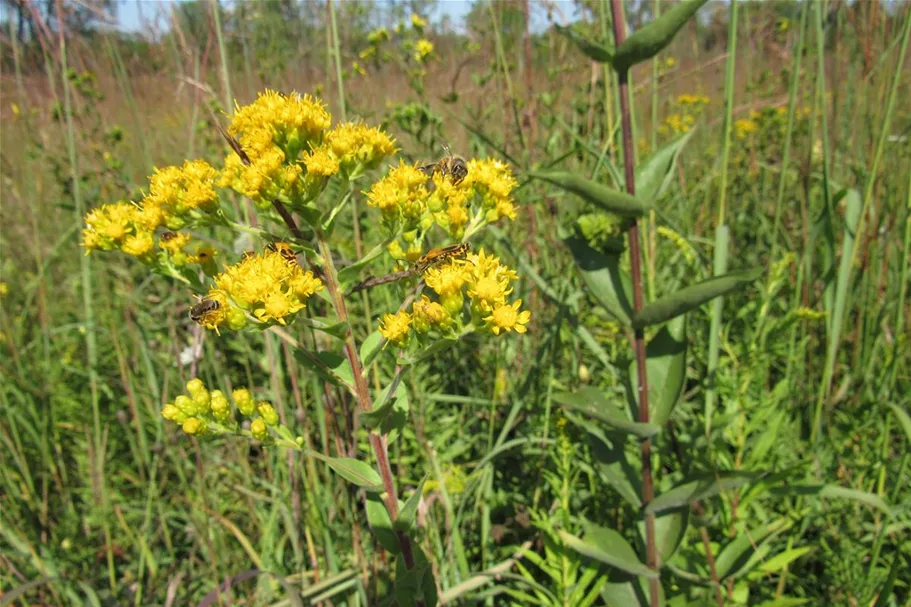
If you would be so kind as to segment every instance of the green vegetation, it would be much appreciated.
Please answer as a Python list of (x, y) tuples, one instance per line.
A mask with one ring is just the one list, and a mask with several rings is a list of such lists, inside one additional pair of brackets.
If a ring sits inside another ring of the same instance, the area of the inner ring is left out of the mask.
[[(430, 2), (215, 2), (164, 4), (141, 36), (111, 31), (100, 18), (113, 3), (4, 3), (0, 161), (0, 605), (668, 605), (830, 605), (911, 606), (911, 304), (911, 59), (911, 6), (885, 2), (475, 2), (458, 29)], [(399, 271), (399, 280), (366, 288), (365, 280)], [(465, 158), (466, 176), (443, 147)]]

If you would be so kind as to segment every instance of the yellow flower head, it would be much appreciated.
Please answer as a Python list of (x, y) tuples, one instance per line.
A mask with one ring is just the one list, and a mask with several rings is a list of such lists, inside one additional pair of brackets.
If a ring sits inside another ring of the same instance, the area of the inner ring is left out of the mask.
[(492, 314), (484, 319), (487, 323), (489, 328), (494, 335), (499, 335), (500, 331), (507, 332), (513, 330), (519, 333), (524, 333), (528, 330), (526, 326), (530, 319), (531, 315), (530, 311), (526, 310), (519, 312), (519, 308), (521, 305), (521, 300), (517, 300), (512, 304), (506, 304), (498, 306), (493, 310)]
[(452, 260), (447, 263), (432, 267), (424, 273), (424, 279), (427, 285), (442, 298), (461, 293), (461, 289), (471, 277), (471, 271), (466, 267), (466, 263), (460, 260)]
[(416, 62), (423, 63), (434, 53), (434, 47), (433, 43), (425, 39), (420, 39), (415, 44), (413, 56)]
[(749, 119), (741, 119), (736, 121), (734, 125), (735, 136), (739, 139), (746, 139), (749, 135), (758, 131), (760, 126), (751, 118)]
[(468, 257), (471, 269), (471, 284), (468, 290), (468, 294), (472, 301), (473, 310), (486, 314), (491, 312), (495, 307), (505, 304), (506, 296), (512, 292), (510, 284), (518, 278), (517, 272), (501, 264), (499, 258), (486, 254), (482, 248), (477, 254), (473, 254)]
[(413, 27), (418, 30), (422, 30), (426, 27), (427, 23), (419, 14), (413, 13), (410, 18)]
[(453, 184), (451, 179), (438, 172), (433, 175), (432, 180), (434, 185), (432, 194), (428, 200), (428, 208), (434, 212), (434, 217), (438, 225), (445, 229), (454, 239), (461, 239), (464, 234), (464, 228), (470, 219), (470, 201), (473, 191), (472, 185), (464, 179), (457, 184)]
[(468, 186), (472, 186), (482, 199), (482, 207), (487, 213), (487, 221), (492, 223), (505, 216), (513, 221), (516, 217), (516, 210), (512, 200), (512, 192), (518, 185), (508, 165), (496, 159), (486, 159), (482, 160), (472, 159), (467, 163), (468, 175), (465, 180)]
[(422, 295), (420, 299), (414, 302), (412, 307), (413, 325), (416, 331), (420, 333), (425, 333), (431, 328), (438, 328), (445, 331), (451, 324), (451, 318), (447, 310), (440, 304), (429, 299), (426, 295)]
[(4, 297), (8, 294), (9, 290), (8, 284), (5, 282), (0, 282), (0, 297)]
[(304, 186), (303, 167), (297, 163), (287, 164), (285, 153), (276, 146), (270, 146), (259, 153), (251, 156), (251, 164), (246, 166), (236, 154), (227, 155), (218, 185), (228, 187), (251, 199), (259, 208), (268, 208), (274, 199), (293, 204), (301, 199)]
[(96, 250), (108, 251), (120, 248), (126, 238), (136, 232), (135, 224), (139, 213), (138, 206), (129, 202), (122, 201), (103, 205), (88, 212), (85, 217), (86, 227), (83, 231), (82, 245), (89, 251)]
[(379, 330), (382, 336), (392, 343), (400, 347), (406, 346), (410, 335), (409, 331), (412, 320), (412, 315), (405, 311), (401, 311), (395, 314), (385, 314)]
[(174, 229), (179, 229), (194, 219), (200, 221), (218, 210), (218, 198), (215, 188), (218, 171), (203, 160), (186, 161), (182, 167), (171, 166), (156, 170), (150, 178), (150, 192), (142, 202), (142, 207), (150, 209), (143, 215), (142, 221), (148, 229), (154, 229), (157, 220)]
[(125, 238), (121, 250), (125, 253), (134, 257), (141, 258), (150, 254), (154, 248), (154, 240), (152, 232), (148, 231), (140, 231), (135, 234)]
[(205, 328), (218, 331), (219, 327), (227, 322), (229, 318), (230, 308), (227, 297), (225, 293), (216, 289), (211, 289), (205, 298), (190, 310), (192, 315), (196, 314), (193, 319)]
[(427, 179), (425, 174), (413, 166), (401, 163), (396, 167), (392, 168), (387, 176), (374, 183), (367, 195), (368, 205), (378, 208), (382, 211), (384, 219), (393, 225), (402, 219), (407, 226), (413, 226), (417, 224), (426, 209), (426, 201), (429, 194), (425, 186)]
[(249, 255), (238, 264), (226, 267), (224, 272), (215, 277), (216, 286), (230, 297), (240, 308), (249, 312), (260, 322), (286, 324), (288, 319), (305, 307), (308, 298), (323, 288), (323, 283), (309, 270), (305, 272), (296, 261), (286, 259), (279, 250), (267, 251), (260, 255)]
[(338, 125), (326, 133), (325, 143), (338, 160), (343, 170), (350, 174), (359, 166), (364, 170), (375, 167), (385, 158), (394, 154), (396, 150), (394, 140), (378, 128), (350, 122)]
[(308, 95), (301, 95), (295, 92), (287, 95), (271, 90), (265, 90), (253, 103), (243, 106), (238, 106), (227, 131), (237, 137), (242, 146), (252, 156), (264, 151), (266, 134), (270, 141), (287, 153), (292, 160), (296, 160), (298, 152), (307, 148), (309, 142), (318, 142), (323, 131), (329, 128), (332, 118), (322, 101)]

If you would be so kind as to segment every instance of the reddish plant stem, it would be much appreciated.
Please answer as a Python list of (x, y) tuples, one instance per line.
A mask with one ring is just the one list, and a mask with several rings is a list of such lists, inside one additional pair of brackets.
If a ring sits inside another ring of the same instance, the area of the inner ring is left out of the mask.
[[(618, 72), (623, 152), (625, 171), (626, 190), (631, 195), (635, 195), (635, 178), (628, 78), (628, 69)], [(646, 362), (646, 347), (643, 329), (637, 329), (634, 334), (633, 346), (635, 353), (638, 379), (639, 411), (639, 423), (649, 423), (648, 384)], [(638, 312), (643, 306), (643, 292), (641, 271), (639, 230), (637, 222), (634, 218), (628, 232), (634, 312)], [(643, 439), (640, 444), (642, 468), (642, 497), (643, 507), (647, 507), (654, 496), (650, 439)], [(646, 545), (646, 563), (649, 568), (659, 573), (655, 533), (655, 515), (651, 512), (645, 512)], [(615, 43), (618, 48), (625, 40), (625, 26), (621, 0), (611, 0), (612, 17)], [(660, 579), (656, 577), (649, 580), (650, 601), (651, 607), (658, 607), (660, 598)]]

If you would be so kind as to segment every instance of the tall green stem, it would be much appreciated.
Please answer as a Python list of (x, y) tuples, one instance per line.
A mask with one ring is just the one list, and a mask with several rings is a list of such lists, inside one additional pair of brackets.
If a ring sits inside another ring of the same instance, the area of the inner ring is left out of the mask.
[[(635, 195), (635, 182), (633, 138), (630, 108), (630, 97), (628, 71), (624, 70), (618, 74), (626, 190), (631, 195)], [(645, 338), (643, 329), (636, 329), (633, 344), (635, 352), (638, 381), (639, 408), (638, 422), (648, 424), (650, 415), (648, 400), (649, 391), (647, 375)], [(634, 311), (638, 312), (643, 306), (643, 289), (641, 272), (640, 243), (638, 224), (634, 218), (628, 231)], [(642, 501), (644, 508), (653, 500), (654, 494), (652, 471), (651, 442), (647, 437), (639, 443), (642, 467)], [(658, 560), (655, 527), (655, 516), (653, 512), (645, 512), (646, 545), (646, 565), (658, 573)], [(618, 48), (625, 39), (625, 21), (622, 10), (622, 0), (611, 0), (615, 43)], [(651, 607), (658, 607), (660, 600), (660, 581), (658, 575), (649, 580), (650, 600)]]

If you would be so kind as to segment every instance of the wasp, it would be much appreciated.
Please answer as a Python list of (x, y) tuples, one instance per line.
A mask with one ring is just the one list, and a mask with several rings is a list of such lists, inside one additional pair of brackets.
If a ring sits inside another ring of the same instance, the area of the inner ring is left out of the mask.
[(413, 275), (422, 275), (430, 269), (452, 259), (461, 259), (467, 256), (471, 249), (469, 243), (460, 243), (443, 247), (432, 249), (416, 261), (409, 269), (384, 276), (369, 278), (355, 286), (350, 292), (353, 293), (379, 285), (397, 281)]
[(297, 254), (288, 243), (282, 242), (274, 242), (266, 245), (266, 250), (279, 253), (287, 262), (296, 264), (298, 263)]
[(438, 173), (449, 180), (454, 185), (461, 183), (468, 174), (467, 163), (463, 157), (452, 154), (448, 146), (443, 146), (447, 155), (436, 162), (420, 166), (418, 169), (429, 177), (425, 186), (431, 193), (435, 190), (435, 185), (433, 181), (433, 176)]
[(190, 309), (189, 315), (192, 321), (200, 324), (207, 315), (219, 309), (221, 305), (217, 300), (209, 299), (204, 299)]

